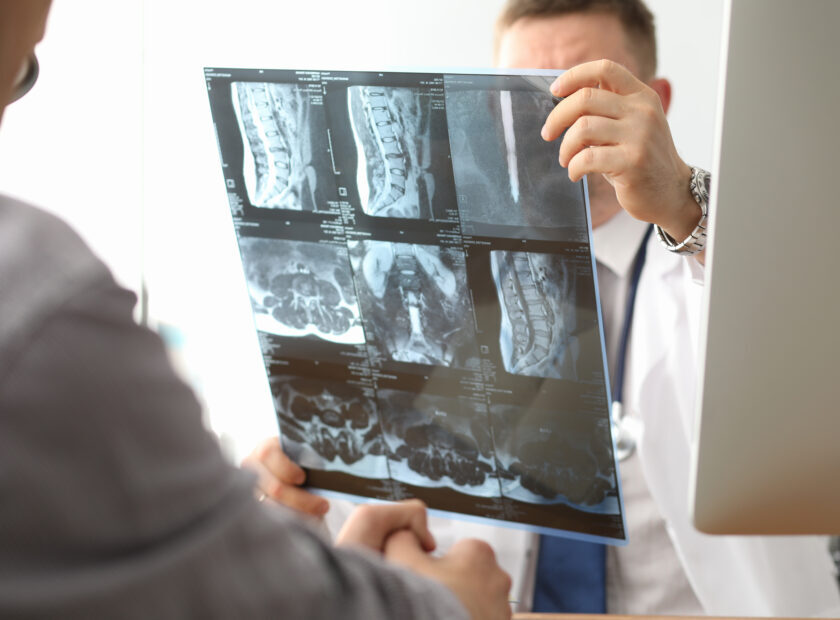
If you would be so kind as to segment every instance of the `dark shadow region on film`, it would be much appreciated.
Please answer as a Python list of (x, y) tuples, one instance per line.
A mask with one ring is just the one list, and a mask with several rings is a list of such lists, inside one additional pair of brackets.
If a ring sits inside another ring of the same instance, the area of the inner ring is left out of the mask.
[(516, 405), (494, 404), (489, 407), (503, 495), (507, 497), (532, 504), (555, 504), (562, 503), (586, 512), (606, 514), (620, 514), (609, 419), (585, 413), (562, 413), (555, 410), (524, 409)]
[(379, 390), (377, 394), (392, 478), (412, 485), (432, 487), (446, 486), (470, 495), (490, 497), (501, 495), (495, 472), (492, 443), (485, 404), (429, 394), (419, 394), (394, 390)]

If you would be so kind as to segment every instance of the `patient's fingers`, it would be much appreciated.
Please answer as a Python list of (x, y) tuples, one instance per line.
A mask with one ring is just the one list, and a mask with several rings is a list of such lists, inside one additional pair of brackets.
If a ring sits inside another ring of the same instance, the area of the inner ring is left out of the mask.
[(396, 503), (375, 505), (367, 504), (358, 507), (347, 520), (336, 538), (336, 544), (351, 544), (364, 546), (377, 551), (383, 551), (388, 537), (396, 531), (405, 530), (410, 531), (424, 551), (432, 551), (436, 545), (434, 538), (428, 528), (426, 506), (419, 500), (413, 499)]
[(259, 461), (276, 477), (283, 482), (299, 486), (305, 482), (305, 472), (286, 455), (282, 450), (279, 438), (275, 437), (265, 441), (257, 448), (256, 453)]
[(282, 450), (279, 438), (274, 437), (261, 442), (243, 461), (243, 466), (253, 470), (257, 475), (257, 484), (256, 493), (262, 499), (267, 498), (313, 516), (323, 516), (329, 509), (328, 501), (299, 487), (305, 482), (305, 472), (288, 458)]

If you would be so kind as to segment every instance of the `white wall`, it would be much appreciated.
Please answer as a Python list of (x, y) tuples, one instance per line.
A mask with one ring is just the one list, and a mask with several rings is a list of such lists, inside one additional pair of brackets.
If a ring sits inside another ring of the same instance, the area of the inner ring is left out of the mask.
[[(203, 66), (249, 66), (283, 68), (483, 67), (492, 63), (492, 22), (503, 0), (373, 0), (304, 2), (257, 0), (55, 0), (46, 40), (38, 50), (43, 74), (32, 93), (8, 109), (0, 136), (0, 190), (63, 212), (112, 267), (126, 285), (138, 289), (143, 250), (154, 318), (181, 329), (186, 343), (182, 350), (189, 373), (203, 394), (213, 427), (225, 436), (234, 455), (245, 453), (258, 438), (275, 431), (272, 407), (263, 371), (233, 233), (203, 79)], [(672, 131), (683, 158), (695, 164), (711, 166), (722, 0), (648, 0), (659, 21), (660, 73), (673, 79)], [(141, 235), (141, 195), (145, 205), (146, 239)]]
[(33, 91), (7, 109), (0, 132), (0, 191), (57, 212), (70, 220), (96, 252), (106, 259), (122, 283), (137, 291), (139, 287), (141, 267), (140, 209), (142, 184), (141, 157), (141, 17), (139, 0), (55, 0), (45, 39), (36, 50), (42, 71)]
[(309, 3), (269, 2), (252, 0), (173, 2), (166, 0), (146, 0), (145, 25), (146, 191), (150, 241), (154, 251), (148, 264), (152, 315), (185, 330), (187, 363), (199, 377), (212, 426), (223, 433), (234, 455), (246, 453), (258, 439), (276, 432), (276, 424), (249, 307), (247, 291), (239, 262), (202, 71), (205, 66), (332, 69), (441, 66), (489, 66), (492, 54), (492, 23), (501, 0), (398, 2), (375, 0), (351, 2), (336, 0)]
[(673, 86), (673, 98), (669, 118), (675, 143), (683, 159), (689, 163), (710, 169), (713, 162), (713, 144), (720, 58), (721, 34), (724, 0), (646, 0), (657, 21), (657, 38), (659, 54), (659, 74), (670, 79)]

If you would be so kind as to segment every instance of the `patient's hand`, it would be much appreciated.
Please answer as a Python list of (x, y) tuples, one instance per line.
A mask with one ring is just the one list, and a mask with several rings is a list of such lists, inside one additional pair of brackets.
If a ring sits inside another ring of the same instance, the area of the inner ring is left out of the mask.
[(364, 504), (354, 510), (338, 534), (335, 541), (337, 545), (360, 545), (376, 551), (383, 552), (388, 538), (394, 533), (404, 530), (411, 532), (416, 539), (418, 545), (426, 552), (434, 551), (436, 544), (427, 524), (426, 506), (421, 500), (413, 499), (391, 504)]
[(275, 437), (263, 441), (243, 460), (242, 465), (256, 472), (258, 476), (257, 491), (260, 495), (312, 516), (321, 517), (328, 511), (329, 507), (327, 500), (299, 488), (305, 483), (305, 472), (285, 455), (282, 449), (279, 438)]
[(456, 595), (474, 620), (508, 620), (511, 616), (508, 598), (512, 580), (499, 566), (489, 545), (477, 540), (463, 540), (455, 544), (446, 554), (439, 558), (428, 555), (435, 547), (435, 542), (427, 526), (426, 508), (423, 502), (415, 499), (391, 504), (380, 505), (366, 504), (356, 509), (338, 535), (336, 544), (362, 546), (384, 554), (386, 559), (442, 583)]
[(414, 571), (443, 583), (455, 593), (474, 620), (507, 620), (512, 616), (508, 601), (511, 585), (511, 578), (499, 565), (491, 548), (487, 543), (473, 539), (464, 539), (458, 542), (442, 557), (431, 557), (420, 545), (416, 537), (405, 531), (397, 531), (388, 538), (385, 544), (385, 557), (390, 561), (405, 566)]

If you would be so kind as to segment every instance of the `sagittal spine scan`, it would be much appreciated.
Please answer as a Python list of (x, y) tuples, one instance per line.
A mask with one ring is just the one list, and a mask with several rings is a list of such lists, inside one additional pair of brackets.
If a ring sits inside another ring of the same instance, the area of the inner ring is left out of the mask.
[(415, 89), (366, 86), (350, 86), (348, 90), (348, 104), (353, 133), (358, 153), (357, 184), (362, 208), (366, 215), (403, 218), (431, 218), (431, 200), (434, 193), (434, 176), (429, 172), (431, 135), (430, 124), (431, 100)]
[(479, 364), (474, 337), (474, 327), (468, 298), (457, 284), (466, 280), (463, 252), (443, 249), (438, 246), (374, 241), (354, 241), (348, 243), (368, 340), (382, 356), (396, 361), (450, 367), (473, 368)]
[(257, 328), (262, 331), (282, 336), (316, 336), (327, 341), (358, 344), (364, 342), (359, 309), (352, 280), (347, 250), (344, 246), (299, 241), (249, 238), (240, 238), (240, 248)]
[(575, 327), (575, 304), (574, 274), (558, 255), (523, 252), (491, 251), (491, 267), (501, 308), (500, 346), (505, 370), (513, 374), (577, 380), (576, 364), (578, 353), (576, 339), (573, 335)]
[(432, 487), (449, 486), (471, 495), (491, 497), (499, 495), (499, 485), (495, 472), (492, 441), (487, 424), (486, 406), (478, 403), (467, 403), (458, 399), (426, 394), (416, 394), (395, 390), (380, 390), (377, 396), (381, 411), (390, 468), (394, 479), (419, 486)]
[(388, 477), (388, 467), (375, 404), (363, 389), (346, 384), (293, 376), (277, 376), (271, 378), (271, 386), (286, 452), (303, 466), (326, 470), (336, 470), (366, 477)]
[(462, 221), (520, 226), (556, 227), (574, 225), (586, 227), (583, 193), (557, 167), (557, 145), (539, 140), (539, 132), (552, 108), (551, 100), (542, 93), (526, 91), (508, 91), (457, 90), (446, 93), (446, 105), (453, 169)]
[(318, 209), (316, 196), (317, 174), (312, 159), (313, 127), (319, 125), (307, 92), (298, 85), (249, 82), (234, 82), (231, 87), (234, 104), (245, 147), (243, 172), (248, 195), (253, 206), (263, 208), (314, 211)]

